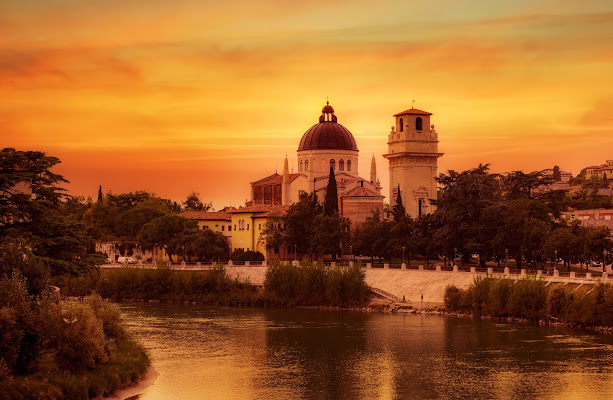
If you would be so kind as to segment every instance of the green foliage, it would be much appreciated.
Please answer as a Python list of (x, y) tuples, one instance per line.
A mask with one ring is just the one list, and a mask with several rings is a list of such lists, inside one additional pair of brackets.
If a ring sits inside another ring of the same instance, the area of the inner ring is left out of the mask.
[(456, 311), (462, 310), (463, 306), (463, 300), (464, 292), (455, 285), (449, 285), (445, 288), (444, 297), (444, 303), (445, 307), (449, 310)]
[(239, 248), (240, 249), (236, 249), (232, 252), (231, 259), (234, 261), (265, 261), (265, 256), (261, 252), (257, 251), (253, 251), (249, 250), (245, 251)]
[(347, 242), (349, 238), (348, 229), (349, 231), (349, 220), (337, 214), (330, 216), (324, 214), (316, 215), (313, 224), (315, 228), (311, 241), (311, 253), (318, 254), (331, 254), (334, 260), (338, 254), (342, 252), (341, 244)]
[(307, 194), (302, 193), (297, 203), (291, 205), (286, 215), (283, 220), (285, 235), (285, 245), (290, 248), (296, 247), (298, 254), (310, 254), (312, 247), (312, 241), (315, 231), (315, 227), (313, 222), (318, 215), (323, 213), (323, 209), (319, 202), (315, 193)]
[(59, 319), (55, 340), (55, 347), (56, 349), (55, 360), (58, 366), (62, 369), (73, 372), (80, 371), (88, 368), (92, 368), (97, 364), (103, 364), (107, 362), (112, 349), (112, 343), (106, 339), (103, 328), (103, 324), (101, 320), (97, 318), (91, 308), (85, 307), (66, 307), (63, 311)]
[(157, 245), (163, 247), (166, 251), (172, 261), (172, 255), (176, 253), (176, 249), (171, 246), (177, 236), (187, 229), (197, 229), (197, 221), (174, 215), (165, 215), (151, 221), (144, 225), (138, 234), (137, 239), (140, 246), (145, 249), (151, 249)]
[(393, 212), (394, 220), (395, 222), (399, 222), (406, 217), (406, 211), (402, 201), (400, 186), (401, 185), (398, 185), (397, 192), (396, 201), (392, 211)]
[(212, 211), (212, 202), (207, 203), (203, 203), (200, 199), (198, 193), (192, 192), (186, 199), (183, 203), (185, 211)]
[(337, 187), (334, 170), (331, 166), (330, 171), (326, 194), (323, 207), (324, 214), (328, 217), (335, 216), (339, 213), (338, 200), (338, 196)]
[(219, 260), (223, 258), (227, 258), (229, 252), (229, 248), (227, 240), (220, 232), (215, 232), (210, 229), (199, 230), (198, 228), (187, 228), (170, 239), (167, 247), (172, 254), (184, 255), (190, 260), (194, 258), (201, 261), (206, 261)]
[(92, 294), (86, 299), (86, 303), (90, 308), (97, 319), (101, 321), (104, 335), (107, 339), (113, 340), (115, 343), (128, 338), (128, 334), (124, 326), (122, 315), (116, 305), (106, 302), (97, 294)]
[(27, 283), (28, 294), (39, 295), (44, 292), (47, 288), (50, 276), (50, 271), (46, 264), (33, 254), (26, 242), (20, 238), (5, 238), (0, 244), (0, 276), (12, 277), (14, 271), (18, 271), (25, 279)]
[(267, 294), (277, 297), (285, 304), (290, 305), (300, 304), (305, 305), (351, 306), (360, 304), (366, 301), (369, 295), (369, 289), (365, 282), (365, 272), (359, 266), (327, 268), (318, 262), (310, 262), (303, 260), (299, 266), (288, 263), (274, 262), (267, 269), (264, 284)]

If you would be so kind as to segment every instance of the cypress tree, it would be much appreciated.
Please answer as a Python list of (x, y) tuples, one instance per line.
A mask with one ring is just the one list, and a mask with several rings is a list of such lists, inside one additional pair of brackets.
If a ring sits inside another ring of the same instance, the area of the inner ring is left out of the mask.
[(332, 216), (338, 214), (339, 210), (338, 203), (338, 199), (337, 186), (334, 171), (331, 166), (330, 171), (329, 179), (324, 204), (324, 214), (327, 216)]
[(394, 219), (397, 223), (399, 221), (406, 216), (406, 211), (402, 203), (402, 202), (401, 194), (400, 187), (398, 184), (398, 193), (396, 199), (396, 203), (393, 208), (393, 213)]
[(97, 202), (101, 203), (102, 201), (103, 203), (103, 197), (101, 185), (99, 186), (98, 197)]

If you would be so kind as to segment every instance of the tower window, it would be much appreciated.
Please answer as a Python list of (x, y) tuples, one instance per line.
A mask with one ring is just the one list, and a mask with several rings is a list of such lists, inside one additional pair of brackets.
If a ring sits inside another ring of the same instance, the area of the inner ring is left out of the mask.
[(331, 159), (330, 162), (330, 167), (333, 168), (331, 169), (335, 171), (336, 169), (336, 164), (334, 159)]
[(416, 130), (419, 131), (423, 130), (423, 122), (421, 117), (417, 117), (416, 120)]
[(304, 163), (305, 167), (305, 171), (308, 171), (309, 167), (309, 161), (307, 160), (306, 159)]
[(300, 173), (303, 169), (303, 162), (304, 161), (300, 160), (299, 167), (299, 168)]
[(351, 160), (348, 160), (347, 163), (347, 171), (351, 171)]
[(339, 160), (339, 171), (344, 171), (344, 160), (340, 159), (342, 160)]
[(399, 132), (403, 132), (404, 125), (403, 120), (403, 118), (400, 118), (399, 128)]

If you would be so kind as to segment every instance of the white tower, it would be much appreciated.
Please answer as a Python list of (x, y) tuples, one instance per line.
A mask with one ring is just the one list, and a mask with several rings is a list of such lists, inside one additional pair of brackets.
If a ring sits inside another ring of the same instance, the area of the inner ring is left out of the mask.
[(434, 209), (429, 200), (437, 198), (437, 186), (434, 179), (437, 175), (437, 159), (444, 154), (438, 152), (438, 140), (434, 125), (430, 125), (430, 119), (431, 113), (412, 108), (394, 115), (396, 122), (388, 137), (388, 153), (383, 156), (389, 160), (390, 196), (390, 206), (394, 205), (399, 187), (404, 207), (408, 215), (415, 218), (423, 214), (433, 213)]

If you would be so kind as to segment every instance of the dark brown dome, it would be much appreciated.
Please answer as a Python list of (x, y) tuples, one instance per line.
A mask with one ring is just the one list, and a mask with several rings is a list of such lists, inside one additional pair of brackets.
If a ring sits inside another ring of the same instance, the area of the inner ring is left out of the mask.
[(330, 149), (347, 150), (358, 150), (356, 141), (350, 131), (342, 125), (337, 123), (337, 119), (331, 106), (328, 103), (323, 109), (318, 123), (306, 131), (301, 140), (297, 151), (306, 150)]

